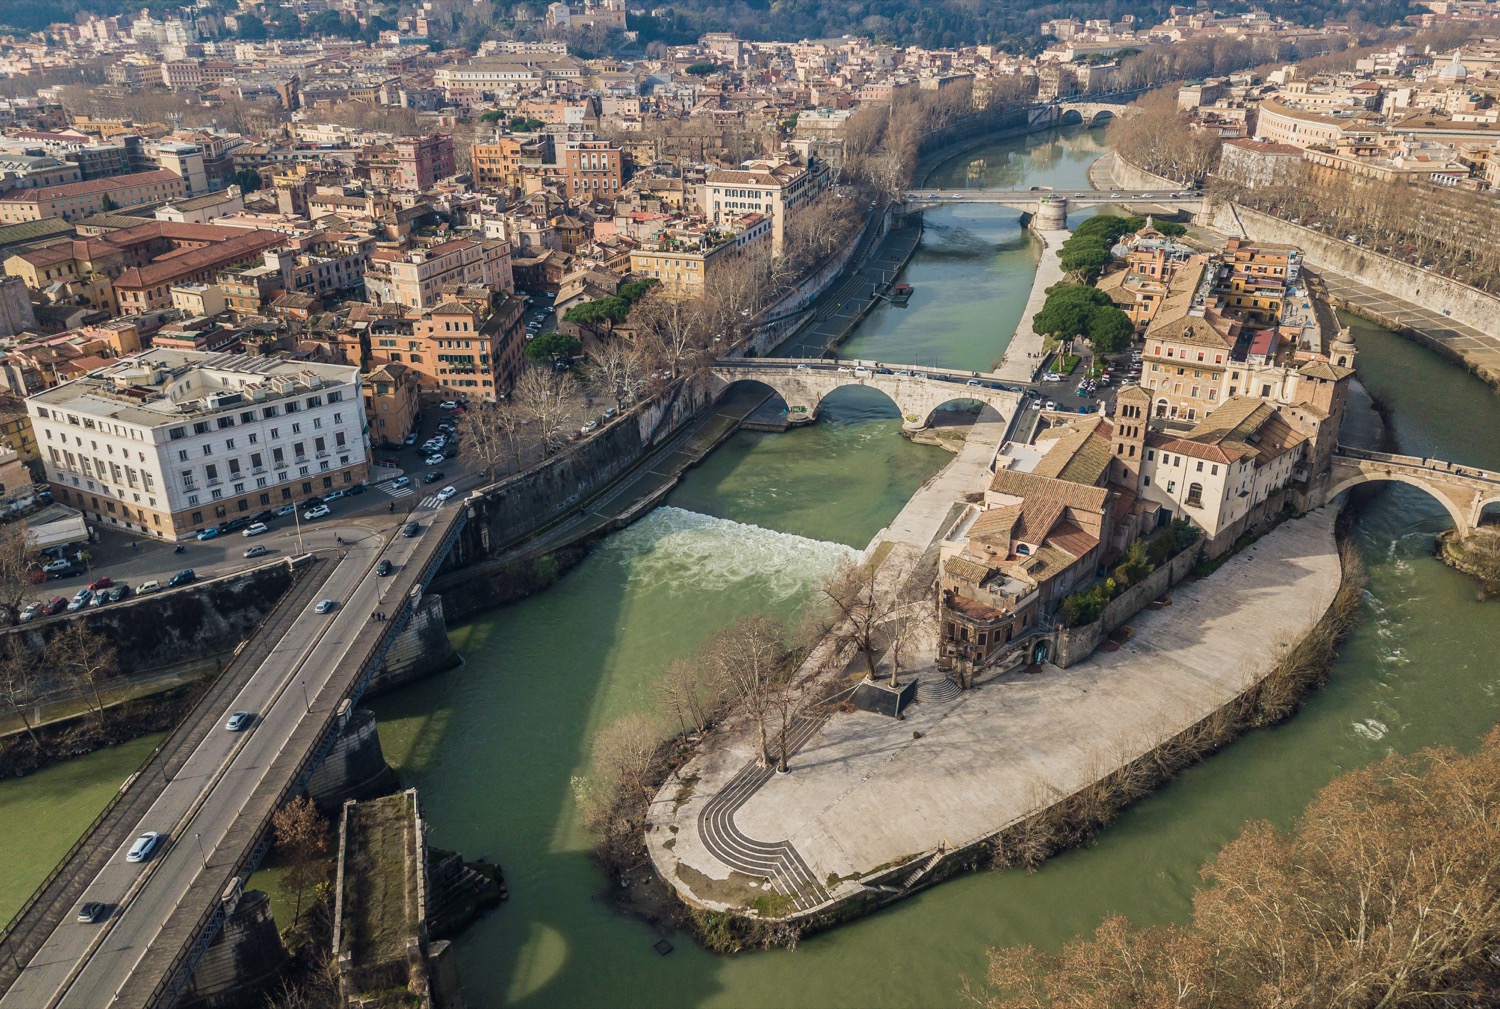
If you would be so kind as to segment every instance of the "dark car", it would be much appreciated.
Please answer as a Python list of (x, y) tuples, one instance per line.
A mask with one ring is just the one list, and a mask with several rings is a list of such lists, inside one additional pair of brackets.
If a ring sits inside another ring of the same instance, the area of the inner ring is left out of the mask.
[(312, 508), (326, 503), (324, 498), (320, 496), (315, 495), (307, 498), (301, 503), (301, 507), (305, 509)]
[(388, 559), (382, 559), (377, 566), (376, 571), (377, 576), (382, 577), (389, 576), (394, 569), (392, 562)]
[(83, 923), (96, 923), (104, 916), (106, 905), (97, 901), (89, 901), (81, 905), (76, 916), (77, 921)]
[(455, 458), (459, 453), (459, 449), (455, 446), (451, 446), (443, 450), (442, 454), (444, 458), (449, 459)]
[(433, 470), (425, 474), (422, 481), (425, 485), (437, 482), (445, 478), (445, 473), (440, 470)]
[(269, 509), (256, 514), (253, 518), (251, 524), (260, 523), (268, 523), (274, 520), (277, 516), (277, 511), (273, 509)]
[(120, 602), (127, 598), (130, 594), (131, 590), (129, 586), (125, 584), (116, 584), (109, 592), (109, 602)]
[(364, 494), (367, 489), (366, 485), (362, 483), (358, 483), (347, 489), (346, 496), (356, 496)]
[(407, 538), (411, 538), (417, 536), (420, 532), (420, 526), (417, 522), (413, 521), (405, 524), (402, 529), (402, 535)]
[(250, 517), (239, 517), (224, 523), (223, 527), (225, 532), (233, 532), (241, 530), (249, 526), (252, 521)]
[(44, 607), (43, 612), (47, 615), (54, 615), (64, 611), (69, 603), (69, 599), (63, 596), (59, 596), (54, 598)]
[(167, 582), (167, 587), (172, 588), (184, 585), (192, 584), (196, 579), (195, 572), (191, 569), (186, 569), (173, 575)]

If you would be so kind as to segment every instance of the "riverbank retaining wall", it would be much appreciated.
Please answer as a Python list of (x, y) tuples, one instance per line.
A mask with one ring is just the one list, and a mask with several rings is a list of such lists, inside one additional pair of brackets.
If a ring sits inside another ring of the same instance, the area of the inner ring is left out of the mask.
[(1181, 552), (1107, 604), (1099, 620), (1078, 627), (1058, 629), (1053, 659), (1055, 665), (1066, 668), (1090, 657), (1110, 634), (1176, 585), (1192, 571), (1201, 550), (1201, 542)]
[(180, 1004), (185, 1009), (256, 1009), (266, 1004), (265, 991), (289, 964), (290, 957), (280, 938), (266, 892), (252, 890), (242, 894), (235, 908), (194, 969), (189, 986)]
[[(1206, 223), (1216, 231), (1262, 241), (1292, 244), (1301, 247), (1309, 264), (1347, 276), (1394, 298), (1444, 313), (1456, 321), (1491, 335), (1500, 334), (1500, 298), (1427, 270), (1325, 234), (1320, 231), (1286, 221), (1232, 202), (1214, 203)], [(1495, 382), (1500, 376), (1486, 375), (1486, 381)]]
[(452, 668), (461, 662), (447, 635), (443, 597), (429, 592), (419, 602), (408, 626), (392, 643), (380, 667), (373, 675), (366, 692), (366, 696), (373, 696)]
[(85, 610), (8, 629), (0, 635), (18, 637), (27, 651), (39, 655), (50, 641), (78, 621), (107, 638), (116, 648), (121, 675), (127, 675), (233, 650), (255, 631), (293, 583), (293, 571), (284, 561), (162, 593), (136, 597), (98, 609)]
[(308, 782), (307, 793), (323, 811), (328, 812), (338, 808), (348, 798), (363, 798), (388, 792), (396, 785), (396, 776), (385, 760), (379, 739), (376, 718), (372, 711), (360, 708), (348, 713), (340, 734), (327, 756), (317, 767)]

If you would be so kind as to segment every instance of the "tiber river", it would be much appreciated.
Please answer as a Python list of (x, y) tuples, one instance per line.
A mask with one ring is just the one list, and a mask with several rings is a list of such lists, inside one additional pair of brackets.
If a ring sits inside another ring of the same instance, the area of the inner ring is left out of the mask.
[[(1500, 604), (1476, 602), (1474, 583), (1430, 558), (1431, 535), (1447, 523), (1442, 509), (1415, 490), (1397, 486), (1366, 506), (1354, 530), (1370, 574), (1365, 619), (1346, 644), (1328, 683), (1291, 722), (1237, 742), (1125, 812), (1093, 847), (1057, 857), (1035, 874), (982, 872), (953, 879), (874, 916), (807, 939), (797, 949), (717, 958), (680, 935), (669, 957), (653, 953), (654, 931), (608, 907), (573, 801), (573, 779), (587, 770), (591, 736), (620, 713), (654, 704), (654, 683), (670, 659), (689, 654), (712, 630), (748, 611), (794, 614), (817, 579), (893, 517), (911, 492), (950, 457), (943, 451), (904, 442), (895, 409), (878, 394), (853, 389), (826, 399), (817, 424), (782, 435), (738, 434), (684, 480), (666, 506), (608, 540), (550, 591), (453, 629), (467, 667), (375, 701), (387, 755), (406, 783), (419, 787), (435, 844), (503, 863), (511, 899), (457, 940), (460, 974), (471, 1006), (849, 1007), (957, 1005), (963, 977), (982, 978), (987, 946), (1027, 943), (1053, 948), (1120, 912), (1143, 924), (1186, 919), (1199, 866), (1253, 817), (1286, 825), (1329, 777), (1387, 754), (1442, 742), (1469, 749), (1500, 717), (1500, 670), (1493, 660)], [(846, 353), (883, 360), (983, 369), (1000, 354), (1026, 299), (1037, 256), (1009, 209), (967, 206), (930, 211), (923, 245), (903, 277), (917, 287), (909, 308), (879, 308), (859, 330)], [(1485, 385), (1413, 344), (1356, 320), (1359, 378), (1387, 406), (1402, 450), (1500, 470), (1500, 443), (1474, 434), (1500, 429), (1500, 403)], [(60, 852), (150, 745), (150, 741), (87, 757), (22, 781), (0, 783), (0, 816), (7, 823), (45, 824)], [(1104, 151), (1101, 132), (1076, 128), (987, 146), (940, 168), (933, 184), (1086, 187), (1085, 168)], [(0, 851), (0, 901), (8, 915), (58, 854), (29, 843)]]

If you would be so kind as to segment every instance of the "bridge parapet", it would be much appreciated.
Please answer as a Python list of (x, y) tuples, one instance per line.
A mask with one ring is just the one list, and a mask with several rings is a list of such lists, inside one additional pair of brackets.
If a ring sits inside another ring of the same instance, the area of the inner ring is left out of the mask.
[(1421, 489), (1445, 507), (1458, 530), (1466, 532), (1478, 526), (1487, 506), (1500, 502), (1500, 473), (1462, 465), (1445, 460), (1378, 452), (1340, 445), (1332, 457), (1327, 490), (1322, 501), (1331, 501), (1346, 491), (1366, 483), (1391, 482), (1401, 483)]

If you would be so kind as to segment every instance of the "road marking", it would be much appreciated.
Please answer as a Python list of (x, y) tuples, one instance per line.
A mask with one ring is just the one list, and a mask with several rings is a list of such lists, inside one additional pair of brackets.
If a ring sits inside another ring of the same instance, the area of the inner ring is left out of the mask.
[(409, 486), (401, 488), (392, 488), (388, 486), (381, 486), (381, 490), (392, 498), (403, 498), (411, 495), (415, 493), (415, 489)]

